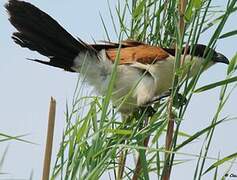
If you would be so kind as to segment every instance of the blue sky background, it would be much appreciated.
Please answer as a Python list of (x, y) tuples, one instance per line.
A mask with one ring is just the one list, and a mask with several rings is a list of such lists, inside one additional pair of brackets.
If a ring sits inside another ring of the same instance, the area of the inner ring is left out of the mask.
[[(10, 37), (14, 29), (7, 20), (7, 15), (3, 5), (7, 2), (4, 0), (0, 0), (0, 22), (1, 26), (0, 35), (0, 52), (1, 56), (0, 65), (0, 132), (15, 135), (29, 134), (24, 138), (39, 144), (33, 145), (15, 141), (4, 143), (0, 143), (0, 158), (6, 146), (10, 145), (2, 171), (10, 174), (0, 177), (1, 178), (18, 178), (27, 179), (33, 169), (34, 172), (34, 179), (40, 179), (42, 172), (42, 166), (46, 132), (48, 111), (48, 104), (51, 96), (55, 97), (57, 101), (57, 112), (53, 156), (53, 163), (60, 142), (64, 124), (64, 115), (66, 100), (71, 99), (77, 80), (77, 75), (65, 72), (56, 68), (52, 68), (32, 62), (26, 60), (26, 58), (38, 58), (38, 54), (22, 48), (13, 43)], [(86, 42), (92, 42), (92, 37), (96, 40), (102, 40), (106, 38), (99, 15), (101, 13), (108, 25), (111, 25), (108, 8), (106, 0), (94, 1), (96, 0), (89, 0), (85, 1), (81, 0), (64, 0), (60, 1), (56, 0), (32, 0), (30, 2), (51, 15), (72, 34), (79, 37)], [(185, 120), (182, 125), (182, 130), (191, 134), (209, 125), (215, 111), (218, 100), (219, 89), (195, 95), (189, 107)], [(222, 157), (237, 151), (237, 144), (235, 139), (237, 128), (237, 121), (230, 121), (222, 125), (216, 129), (216, 134), (213, 140), (211, 152), (209, 156), (217, 158), (219, 151)], [(203, 85), (223, 79), (225, 76), (227, 65), (219, 64), (213, 67), (203, 74), (198, 85)], [(236, 53), (237, 47), (237, 36), (217, 41), (217, 50), (221, 52), (230, 58)], [(191, 178), (193, 173), (195, 161), (192, 161), (183, 165), (179, 165), (173, 169), (172, 179), (176, 179)], [(237, 91), (235, 91), (231, 97), (224, 110), (221, 117), (230, 116), (237, 116)], [(236, 13), (230, 19), (225, 27), (224, 32), (236, 30), (237, 26), (237, 16)], [(202, 140), (196, 142), (187, 148), (182, 149), (181, 152), (198, 154)], [(200, 43), (207, 43), (212, 33), (213, 32), (209, 31), (201, 36)], [(116, 41), (114, 31), (108, 27), (112, 39)], [(213, 1), (215, 5), (219, 5), (223, 7), (224, 1)], [(230, 172), (237, 174), (237, 168), (236, 163)], [(112, 8), (115, 4), (115, 1), (110, 1)], [(209, 174), (202, 179), (210, 179)], [(188, 159), (195, 159), (192, 157), (182, 157)], [(228, 166), (223, 166), (224, 170)]]

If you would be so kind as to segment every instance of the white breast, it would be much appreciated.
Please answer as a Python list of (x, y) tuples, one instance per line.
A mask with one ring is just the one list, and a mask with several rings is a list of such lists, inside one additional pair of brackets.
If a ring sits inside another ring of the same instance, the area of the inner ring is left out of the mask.
[[(122, 65), (118, 65), (117, 70), (117, 76), (115, 81), (113, 93), (112, 98), (113, 104), (118, 107), (120, 112), (125, 113), (129, 113), (139, 106), (141, 106), (147, 103), (155, 96), (157, 96), (168, 90), (171, 86), (173, 77), (173, 73), (174, 57), (170, 56), (170, 57), (163, 61), (158, 61), (154, 64), (142, 64), (137, 62), (133, 64)], [(92, 56), (86, 53), (81, 53), (75, 58), (74, 63), (74, 69), (78, 71), (85, 76), (87, 80), (100, 94), (105, 95), (111, 75), (113, 67), (112, 62), (108, 60), (105, 51), (101, 51), (98, 56)]]

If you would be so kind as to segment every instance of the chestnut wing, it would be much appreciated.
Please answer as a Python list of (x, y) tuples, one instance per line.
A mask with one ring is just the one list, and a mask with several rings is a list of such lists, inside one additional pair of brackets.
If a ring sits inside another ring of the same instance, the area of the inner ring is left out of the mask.
[[(140, 45), (132, 47), (124, 47), (120, 49), (120, 60), (119, 64), (130, 64), (136, 62), (137, 62), (145, 64), (150, 64), (154, 63), (158, 61), (162, 61), (166, 60), (167, 57), (169, 57), (169, 54), (161, 48), (156, 46), (151, 46), (147, 45), (143, 44), (145, 45)], [(106, 52), (108, 59), (114, 62), (116, 58), (118, 51), (119, 51), (118, 48), (110, 48), (106, 50)]]

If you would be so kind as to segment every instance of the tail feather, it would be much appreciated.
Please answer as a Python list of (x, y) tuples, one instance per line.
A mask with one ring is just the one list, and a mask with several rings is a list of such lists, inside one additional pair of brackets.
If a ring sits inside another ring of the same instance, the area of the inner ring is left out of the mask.
[(42, 11), (33, 5), (27, 2), (15, 0), (10, 0), (5, 6), (10, 16), (9, 20), (14, 27), (19, 31), (14, 33), (12, 37), (14, 41), (22, 47), (27, 48), (31, 50), (36, 51), (43, 55), (48, 57), (51, 60), (48, 62), (40, 60), (35, 60), (35, 61), (52, 66), (62, 68), (68, 71), (74, 71), (70, 68), (73, 66), (73, 61), (77, 55), (81, 52), (88, 51), (95, 54), (95, 50), (83, 42), (76, 39), (71, 35), (56, 21), (47, 14)]

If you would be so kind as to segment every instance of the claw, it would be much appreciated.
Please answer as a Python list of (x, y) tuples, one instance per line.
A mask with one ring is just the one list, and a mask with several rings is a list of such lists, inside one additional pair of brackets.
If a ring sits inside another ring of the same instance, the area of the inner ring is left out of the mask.
[(151, 106), (147, 106), (145, 107), (140, 107), (141, 113), (144, 113), (144, 111), (147, 111), (145, 112), (149, 117), (152, 117), (156, 112), (156, 110)]

